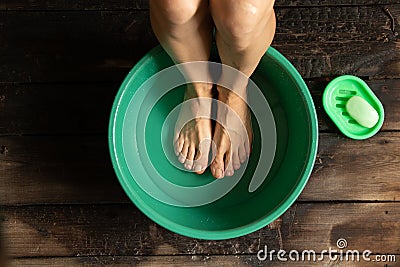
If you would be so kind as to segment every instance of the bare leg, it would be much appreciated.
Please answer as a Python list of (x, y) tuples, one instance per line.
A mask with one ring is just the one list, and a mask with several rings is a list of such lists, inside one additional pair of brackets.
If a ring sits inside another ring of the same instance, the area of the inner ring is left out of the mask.
[[(276, 23), (273, 8), (274, 0), (210, 0), (211, 13), (216, 27), (216, 40), (219, 53), (222, 63), (230, 66), (242, 72), (249, 77), (255, 70), (261, 58), (270, 45), (274, 36)], [(228, 136), (227, 130), (219, 124), (216, 125), (215, 131), (213, 139), (216, 144), (216, 156), (211, 166), (211, 171), (216, 178), (221, 178), (225, 176), (231, 176), (249, 156), (251, 148), (252, 136), (252, 131), (249, 111), (245, 101), (247, 93), (246, 89), (248, 80), (230, 78), (225, 77), (223, 71), (221, 76), (221, 80), (228, 82), (232, 91), (219, 86), (217, 87), (219, 94), (218, 99), (235, 111), (244, 124), (249, 138), (242, 133), (238, 133)], [(230, 114), (223, 109), (218, 107), (218, 120), (226, 122), (229, 128)]]
[[(210, 56), (211, 43), (212, 39), (212, 29), (213, 25), (208, 2), (207, 0), (150, 0), (150, 17), (153, 30), (161, 44), (175, 63), (181, 63), (195, 61), (208, 61)], [(212, 132), (210, 119), (198, 118), (189, 122), (181, 129), (177, 128), (175, 135), (175, 150), (180, 162), (184, 164), (185, 168), (194, 170), (199, 174), (203, 173), (207, 165), (211, 136)], [(183, 115), (194, 117), (206, 114), (210, 117), (211, 107), (211, 101), (202, 101), (201, 98), (211, 99), (212, 95), (211, 90), (213, 85), (210, 78), (205, 78), (211, 83), (192, 83), (188, 85), (185, 95), (185, 100), (190, 99), (196, 99), (189, 104), (183, 106), (177, 124), (178, 126)], [(187, 69), (180, 69), (188, 81), (192, 80), (193, 73)]]

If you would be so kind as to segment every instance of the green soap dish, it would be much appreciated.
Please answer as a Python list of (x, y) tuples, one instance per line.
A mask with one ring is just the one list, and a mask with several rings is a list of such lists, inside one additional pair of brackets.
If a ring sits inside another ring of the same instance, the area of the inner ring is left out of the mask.
[[(359, 78), (351, 75), (345, 75), (336, 78), (329, 83), (324, 92), (323, 97), (323, 105), (327, 113), (342, 133), (350, 138), (360, 140), (366, 139), (371, 137), (377, 133), (383, 125), (384, 117), (384, 110), (382, 104), (365, 82)], [(377, 112), (379, 116), (379, 119), (375, 126), (371, 128), (367, 128), (360, 125), (350, 116), (346, 109), (346, 104), (349, 99), (356, 95), (361, 97), (367, 101)]]

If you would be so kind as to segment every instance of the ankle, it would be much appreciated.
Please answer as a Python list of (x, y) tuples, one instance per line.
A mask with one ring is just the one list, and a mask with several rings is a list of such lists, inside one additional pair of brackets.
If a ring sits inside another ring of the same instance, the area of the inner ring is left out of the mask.
[(221, 86), (217, 86), (218, 95), (218, 99), (226, 103), (232, 102), (232, 103), (240, 101), (241, 102), (246, 102), (247, 98), (247, 90), (245, 86), (243, 89), (234, 89), (236, 90), (226, 88)]
[(213, 84), (211, 83), (191, 83), (193, 84), (188, 84), (187, 89), (187, 93), (188, 93), (190, 97), (212, 97), (212, 92)]

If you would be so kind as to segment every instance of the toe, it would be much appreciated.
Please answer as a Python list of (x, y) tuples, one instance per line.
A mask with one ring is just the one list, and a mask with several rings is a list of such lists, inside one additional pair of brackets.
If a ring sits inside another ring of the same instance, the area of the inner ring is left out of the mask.
[(237, 151), (233, 153), (232, 160), (233, 169), (236, 170), (238, 170), (240, 168), (241, 164), (239, 157), (239, 152)]
[(187, 155), (189, 146), (188, 145), (186, 142), (183, 146), (183, 147), (178, 158), (179, 162), (181, 162), (183, 164), (186, 160)]
[(189, 160), (187, 158), (184, 164), (185, 169), (190, 170), (192, 170), (193, 166), (193, 160)]
[(225, 162), (225, 166), (227, 166), (226, 168), (225, 175), (228, 176), (233, 176), (234, 172), (233, 163), (232, 157), (229, 157), (228, 154), (226, 158), (230, 158), (230, 160), (226, 160)]
[(247, 159), (250, 155), (251, 151), (251, 146), (249, 141), (250, 140), (246, 138), (245, 143), (244, 141), (244, 145)]
[(239, 145), (238, 152), (238, 157), (240, 161), (240, 163), (244, 163), (246, 161), (247, 157), (246, 151), (244, 146), (242, 144), (240, 147)]
[(175, 143), (175, 150), (176, 156), (180, 156), (179, 155), (182, 150), (184, 143), (183, 137), (182, 139), (181, 137), (177, 139)]
[(184, 166), (186, 169), (191, 170), (193, 167), (193, 161), (195, 153), (195, 146), (191, 145), (188, 149), (188, 153), (186, 157), (186, 160)]
[(218, 153), (217, 151), (217, 154), (214, 160), (211, 165), (211, 171), (214, 177), (217, 178), (223, 178), (224, 176), (224, 162), (223, 158), (224, 154), (222, 153)]
[(175, 131), (174, 138), (174, 142), (177, 142), (178, 138), (179, 140), (180, 135), (180, 131)]
[(222, 169), (220, 168), (216, 169), (215, 168), (215, 173), (213, 174), (215, 178), (222, 178), (224, 177), (224, 173)]
[(204, 173), (205, 170), (208, 165), (208, 159), (210, 148), (210, 142), (206, 140), (203, 140), (199, 145), (199, 149), (197, 150), (195, 163), (194, 166), (194, 170), (197, 174), (201, 174)]
[(199, 174), (203, 174), (205, 170), (205, 167), (204, 169), (203, 165), (196, 163), (193, 168), (196, 173)]
[(250, 156), (252, 148), (252, 133), (250, 133), (244, 141), (244, 145), (247, 158)]

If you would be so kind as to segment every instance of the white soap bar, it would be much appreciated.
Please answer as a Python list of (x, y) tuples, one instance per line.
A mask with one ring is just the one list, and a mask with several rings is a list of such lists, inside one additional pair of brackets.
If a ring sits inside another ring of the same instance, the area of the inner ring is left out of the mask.
[(350, 98), (346, 104), (346, 108), (349, 115), (361, 125), (368, 128), (371, 128), (375, 126), (379, 119), (379, 116), (377, 112), (366, 100), (359, 96), (354, 96)]

